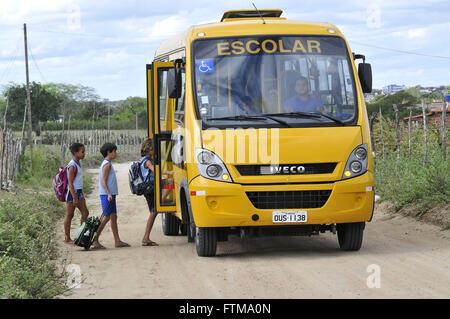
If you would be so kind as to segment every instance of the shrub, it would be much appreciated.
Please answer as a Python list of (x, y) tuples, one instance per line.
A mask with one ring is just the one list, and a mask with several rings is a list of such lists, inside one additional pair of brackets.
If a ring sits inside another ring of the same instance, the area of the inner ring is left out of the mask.
[(66, 290), (65, 283), (66, 276), (64, 272), (58, 273), (55, 260), (58, 256), (56, 246), (56, 233), (54, 225), (55, 221), (63, 216), (63, 211), (55, 196), (21, 192), (19, 201), (16, 194), (11, 193), (5, 196), (0, 207), (0, 297), (7, 298), (51, 298)]
[(23, 186), (32, 187), (51, 189), (52, 178), (56, 175), (60, 166), (60, 160), (58, 156), (51, 152), (47, 152), (44, 148), (39, 147), (34, 149), (33, 154), (33, 166), (31, 166), (31, 160), (29, 150), (20, 157), (20, 172), (18, 175), (18, 183)]
[(407, 160), (403, 159), (397, 160), (395, 154), (391, 154), (384, 159), (378, 158), (375, 161), (376, 170), (375, 173), (375, 188), (377, 193), (381, 196), (383, 200), (390, 200), (394, 205), (394, 209), (398, 211), (403, 207), (409, 204), (417, 204), (418, 213), (423, 213), (437, 204), (445, 204), (450, 202), (450, 176), (448, 173), (450, 170), (450, 161), (444, 162), (438, 149), (431, 149), (428, 158), (428, 163), (423, 164), (423, 156), (419, 154), (412, 156), (411, 160)]
[(104, 159), (100, 152), (98, 153), (86, 155), (83, 161), (83, 163), (84, 167), (93, 168), (99, 168)]

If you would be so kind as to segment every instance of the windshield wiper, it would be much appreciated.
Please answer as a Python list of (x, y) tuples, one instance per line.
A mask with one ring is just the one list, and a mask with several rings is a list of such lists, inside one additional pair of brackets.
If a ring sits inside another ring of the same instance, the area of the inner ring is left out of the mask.
[(274, 121), (284, 125), (288, 127), (290, 127), (292, 126), (288, 123), (282, 120), (274, 118), (267, 114), (263, 114), (260, 116), (267, 118), (268, 118)]
[(342, 121), (333, 117), (332, 116), (317, 112), (312, 113), (315, 114), (319, 116), (327, 118), (334, 121), (335, 122), (344, 126), (347, 126), (345, 125), (347, 124)]
[(234, 120), (238, 121), (255, 120), (264, 120), (266, 119), (262, 117), (252, 116), (236, 115), (238, 116), (232, 116), (213, 118), (207, 118), (206, 120), (210, 121), (211, 120)]
[(260, 114), (262, 115), (245, 116), (245, 115), (232, 116), (216, 118), (210, 118), (206, 120), (235, 120), (239, 121), (252, 120), (264, 120), (269, 119), (284, 125), (285, 126), (290, 127), (292, 126), (288, 123), (284, 121), (277, 119), (271, 117), (265, 114)]
[(321, 117), (314, 113), (298, 112), (289, 112), (287, 113), (275, 113), (265, 114), (263, 115), (270, 116), (275, 116), (292, 117), (302, 117), (315, 118), (319, 118)]
[(266, 114), (264, 115), (275, 116), (294, 117), (300, 117), (315, 118), (319, 118), (324, 117), (344, 126), (346, 125), (344, 122), (331, 116), (327, 115), (317, 112), (313, 112), (309, 113), (305, 112), (289, 112), (287, 113), (278, 113)]

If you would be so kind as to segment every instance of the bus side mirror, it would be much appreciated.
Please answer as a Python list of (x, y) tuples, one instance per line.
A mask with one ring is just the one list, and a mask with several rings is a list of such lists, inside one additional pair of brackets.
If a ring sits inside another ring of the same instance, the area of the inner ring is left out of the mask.
[(181, 69), (179, 68), (170, 68), (168, 71), (167, 85), (169, 98), (176, 98), (176, 99), (181, 97), (182, 89)]
[(368, 63), (359, 63), (358, 68), (358, 74), (361, 84), (363, 92), (364, 93), (371, 93), (372, 91), (372, 74), (371, 65)]

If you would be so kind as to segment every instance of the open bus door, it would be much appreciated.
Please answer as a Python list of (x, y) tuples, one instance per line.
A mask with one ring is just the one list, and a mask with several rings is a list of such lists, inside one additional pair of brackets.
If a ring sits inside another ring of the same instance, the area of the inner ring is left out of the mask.
[(154, 154), (154, 163), (155, 181), (154, 185), (155, 193), (155, 208), (156, 212), (172, 212), (176, 211), (175, 195), (173, 176), (165, 172), (173, 172), (173, 164), (171, 154), (173, 144), (171, 138), (174, 119), (174, 107), (175, 99), (169, 97), (167, 83), (169, 70), (175, 67), (174, 62), (155, 62), (150, 65), (147, 65), (148, 123), (149, 130), (148, 131), (149, 138), (153, 138)]

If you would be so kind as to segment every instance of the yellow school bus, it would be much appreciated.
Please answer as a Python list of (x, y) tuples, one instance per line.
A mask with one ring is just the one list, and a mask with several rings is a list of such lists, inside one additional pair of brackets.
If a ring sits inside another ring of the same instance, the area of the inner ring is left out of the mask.
[(282, 10), (234, 10), (225, 12), (220, 22), (194, 26), (179, 35), (161, 43), (151, 64), (147, 64), (148, 134), (154, 143), (155, 163), (155, 210), (162, 214), (163, 232), (167, 235), (185, 234), (189, 242), (195, 242), (198, 256), (216, 256), (217, 242), (228, 240), (229, 235), (247, 236), (314, 235), (328, 231), (337, 235), (341, 250), (360, 250), (365, 223), (372, 219), (374, 204), (373, 158), (368, 120), (363, 94), (371, 91), (372, 81), (371, 68), (363, 55), (352, 53), (344, 36), (334, 24), (290, 21), (282, 17)]

